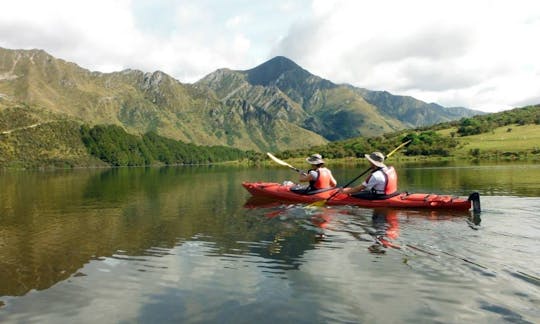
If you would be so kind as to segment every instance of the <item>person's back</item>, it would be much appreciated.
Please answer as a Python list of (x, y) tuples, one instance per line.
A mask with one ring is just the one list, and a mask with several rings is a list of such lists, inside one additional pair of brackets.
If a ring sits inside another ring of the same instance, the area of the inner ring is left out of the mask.
[(372, 171), (370, 175), (361, 185), (351, 188), (344, 188), (342, 192), (359, 198), (370, 199), (383, 199), (390, 196), (396, 195), (397, 191), (397, 174), (395, 170), (392, 166), (389, 167), (384, 164), (384, 155), (379, 152), (374, 152), (364, 157), (370, 162)]
[(325, 163), (320, 154), (314, 154), (309, 157), (305, 161), (312, 165), (312, 168), (308, 172), (304, 174), (300, 174), (299, 180), (302, 182), (309, 182), (309, 189), (312, 190), (326, 189), (335, 187), (337, 184), (337, 182), (328, 168), (324, 167), (324, 163)]
[(370, 176), (363, 184), (365, 186), (364, 190), (369, 191), (374, 194), (381, 195), (389, 195), (395, 193), (397, 190), (397, 174), (393, 166), (385, 166), (374, 171)]

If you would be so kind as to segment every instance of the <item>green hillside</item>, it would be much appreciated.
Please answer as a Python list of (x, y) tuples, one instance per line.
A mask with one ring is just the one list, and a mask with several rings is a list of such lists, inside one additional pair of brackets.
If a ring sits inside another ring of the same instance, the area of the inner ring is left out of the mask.
[[(455, 155), (460, 156), (470, 155), (473, 151), (476, 154), (493, 154), (512, 155), (525, 153), (529, 153), (537, 154), (540, 150), (540, 125), (536, 124), (525, 125), (513, 124), (509, 125), (498, 127), (487, 133), (467, 136), (462, 137), (461, 146), (456, 150)], [(451, 129), (445, 131), (451, 131)]]
[(374, 151), (389, 152), (404, 141), (411, 140), (410, 144), (401, 151), (400, 157), (406, 159), (423, 159), (427, 158), (501, 160), (513, 160), (517, 159), (540, 160), (540, 105), (535, 105), (492, 114), (473, 117), (426, 127), (385, 134), (385, 136), (365, 138), (361, 137), (343, 141), (332, 142), (327, 145), (298, 150), (288, 150), (277, 153), (282, 158), (297, 158), (304, 157), (314, 152), (318, 152), (328, 158), (338, 159), (356, 157), (362, 157), (366, 153)]
[(72, 167), (101, 167), (109, 165), (89, 153), (80, 136), (80, 123), (69, 119), (60, 114), (55, 114), (45, 110), (23, 105), (10, 105), (11, 107), (0, 110), (0, 167), (29, 168), (42, 168), (53, 167), (57, 168)]
[(169, 165), (178, 164), (203, 164), (232, 161), (259, 161), (262, 155), (253, 151), (246, 151), (223, 146), (200, 146), (163, 137), (151, 132), (141, 135), (134, 135), (115, 125), (96, 125), (91, 127), (71, 119), (65, 115), (51, 113), (46, 110), (24, 105), (0, 109), (0, 167), (15, 168), (59, 168), (125, 166)]
[[(6, 100), (0, 99), (0, 167), (21, 167), (25, 168), (56, 167), (122, 166), (180, 164), (201, 164), (242, 160), (256, 163), (265, 157), (261, 153), (245, 151), (223, 146), (200, 146), (163, 137), (153, 132), (137, 135), (131, 134), (121, 127), (112, 125), (100, 125), (90, 126), (74, 120), (68, 116), (31, 106), (8, 103), (9, 108), (4, 107)], [(388, 152), (406, 140), (411, 140), (411, 144), (401, 150), (400, 159), (423, 159), (428, 158), (513, 160), (517, 159), (540, 160), (540, 104), (489, 115), (466, 118), (455, 122), (438, 124), (431, 127), (397, 132), (377, 137), (361, 137), (298, 150), (274, 151), (279, 157), (287, 159), (302, 158), (314, 152), (319, 152), (327, 158), (336, 159), (362, 158), (364, 154), (375, 150)]]

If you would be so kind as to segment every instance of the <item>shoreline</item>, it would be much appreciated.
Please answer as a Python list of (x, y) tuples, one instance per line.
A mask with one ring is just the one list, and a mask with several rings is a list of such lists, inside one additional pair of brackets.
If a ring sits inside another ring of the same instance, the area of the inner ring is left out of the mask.
[[(254, 161), (240, 160), (222, 162), (191, 164), (170, 164), (156, 163), (149, 165), (121, 166), (104, 165), (100, 164), (67, 166), (65, 167), (46, 165), (40, 166), (0, 166), (0, 171), (42, 171), (65, 170), (117, 169), (136, 168), (188, 167), (217, 167), (221, 166), (236, 167), (279, 167), (275, 162), (268, 160)], [(488, 158), (476, 158), (468, 156), (450, 157), (438, 157), (416, 156), (411, 157), (403, 156), (396, 156), (388, 159), (387, 164), (397, 165), (408, 164), (435, 164), (439, 163), (472, 164), (485, 164), (514, 163), (518, 162), (527, 163), (535, 163), (540, 162), (540, 154), (525, 154), (525, 156), (521, 155), (499, 156), (491, 156)], [(326, 165), (330, 167), (341, 166), (364, 166), (368, 165), (364, 158), (348, 157), (343, 158), (326, 158)], [(304, 158), (292, 158), (283, 160), (288, 163), (298, 166), (302, 166), (306, 163)]]

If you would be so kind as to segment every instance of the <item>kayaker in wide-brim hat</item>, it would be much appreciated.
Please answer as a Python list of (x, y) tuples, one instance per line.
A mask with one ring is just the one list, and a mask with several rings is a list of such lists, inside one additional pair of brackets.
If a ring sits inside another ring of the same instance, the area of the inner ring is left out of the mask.
[(379, 168), (384, 168), (387, 166), (383, 163), (386, 157), (380, 152), (374, 152), (370, 154), (365, 154), (365, 158), (373, 165)]
[(380, 152), (373, 152), (370, 154), (364, 154), (365, 158), (371, 163), (371, 173), (362, 184), (351, 188), (343, 188), (341, 192), (363, 199), (379, 199), (397, 194), (397, 173), (393, 167), (388, 167), (384, 164), (385, 156)]
[(319, 154), (314, 154), (306, 158), (306, 162), (310, 164), (315, 165), (323, 164), (325, 163), (321, 155)]
[(301, 173), (298, 179), (302, 182), (309, 182), (309, 186), (307, 191), (323, 189), (331, 188), (336, 186), (337, 182), (334, 178), (331, 172), (328, 168), (324, 167), (325, 162), (320, 154), (316, 153), (306, 158), (306, 162), (312, 165), (312, 168), (306, 173)]

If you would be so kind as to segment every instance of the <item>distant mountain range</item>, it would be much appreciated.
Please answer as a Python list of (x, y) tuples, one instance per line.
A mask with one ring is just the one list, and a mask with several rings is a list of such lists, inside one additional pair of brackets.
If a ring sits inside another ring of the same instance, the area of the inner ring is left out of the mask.
[[(222, 145), (258, 151), (275, 151), (319, 145), (332, 141), (361, 136), (374, 136), (401, 129), (428, 125), (483, 113), (465, 108), (446, 108), (433, 103), (426, 103), (411, 97), (397, 96), (388, 93), (335, 84), (312, 74), (285, 57), (276, 57), (250, 70), (242, 71), (219, 69), (193, 84), (182, 83), (161, 71), (151, 73), (132, 70), (110, 73), (91, 72), (74, 64), (54, 57), (41, 50), (13, 50), (0, 48), (0, 133), (17, 127), (21, 128), (58, 119), (90, 124), (117, 124), (134, 135), (154, 131), (163, 136), (200, 145)], [(31, 110), (32, 119), (25, 123), (28, 113), (27, 108)], [(22, 117), (16, 118), (19, 110)]]

